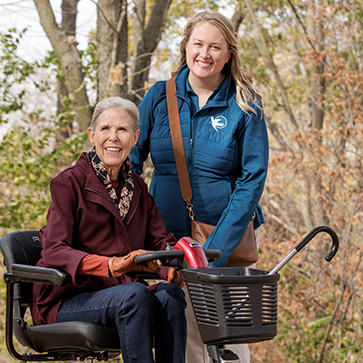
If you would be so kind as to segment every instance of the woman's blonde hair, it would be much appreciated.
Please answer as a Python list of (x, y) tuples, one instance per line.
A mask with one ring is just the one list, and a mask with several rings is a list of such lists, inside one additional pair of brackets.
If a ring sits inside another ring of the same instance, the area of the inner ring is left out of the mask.
[(195, 27), (200, 23), (207, 22), (215, 26), (220, 30), (227, 42), (229, 51), (231, 55), (226, 67), (230, 67), (232, 79), (233, 79), (236, 85), (236, 102), (244, 112), (249, 113), (250, 111), (257, 114), (256, 110), (248, 104), (251, 102), (261, 110), (260, 102), (255, 97), (261, 99), (261, 96), (253, 86), (253, 79), (242, 66), (240, 60), (237, 45), (238, 47), (239, 37), (234, 28), (232, 23), (223, 15), (217, 12), (212, 12), (204, 11), (197, 14), (190, 20), (189, 20), (184, 29), (183, 38), (180, 45), (180, 52), (181, 56), (179, 65), (176, 71), (172, 73), (174, 77), (186, 62), (186, 46)]

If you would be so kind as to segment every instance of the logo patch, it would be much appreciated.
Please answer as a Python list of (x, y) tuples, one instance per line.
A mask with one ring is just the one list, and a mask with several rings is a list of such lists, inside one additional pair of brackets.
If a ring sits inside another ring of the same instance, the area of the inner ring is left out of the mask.
[(217, 131), (224, 128), (227, 124), (227, 119), (223, 116), (222, 115), (215, 117), (211, 116), (211, 120), (210, 122), (213, 128)]

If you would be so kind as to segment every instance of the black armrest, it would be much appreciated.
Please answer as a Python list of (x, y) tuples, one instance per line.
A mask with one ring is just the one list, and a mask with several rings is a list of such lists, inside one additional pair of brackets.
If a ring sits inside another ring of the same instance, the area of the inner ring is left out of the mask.
[(65, 273), (53, 268), (48, 268), (28, 265), (18, 264), (13, 264), (11, 267), (12, 275), (17, 281), (26, 282), (31, 282), (51, 284), (60, 286), (65, 284), (68, 280), (68, 275)]

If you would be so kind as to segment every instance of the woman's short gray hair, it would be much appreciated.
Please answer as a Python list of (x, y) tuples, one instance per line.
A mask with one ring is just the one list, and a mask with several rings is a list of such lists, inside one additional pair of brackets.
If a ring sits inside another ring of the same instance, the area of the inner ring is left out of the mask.
[(97, 126), (98, 117), (99, 117), (101, 113), (108, 109), (114, 108), (124, 110), (129, 113), (133, 120), (133, 128), (135, 133), (138, 127), (139, 117), (139, 112), (136, 105), (131, 101), (124, 99), (120, 97), (111, 97), (104, 99), (97, 104), (94, 110), (91, 122), (91, 126), (94, 131)]

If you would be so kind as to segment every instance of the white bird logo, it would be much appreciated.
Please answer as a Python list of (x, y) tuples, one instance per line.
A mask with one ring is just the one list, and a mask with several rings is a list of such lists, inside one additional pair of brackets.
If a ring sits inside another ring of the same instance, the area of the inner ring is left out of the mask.
[(217, 131), (224, 128), (227, 124), (227, 119), (223, 116), (220, 115), (220, 116), (215, 117), (211, 116), (211, 123), (213, 128)]

